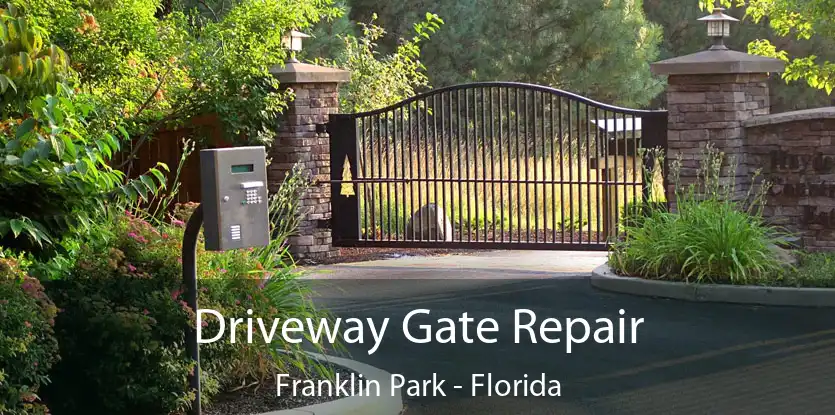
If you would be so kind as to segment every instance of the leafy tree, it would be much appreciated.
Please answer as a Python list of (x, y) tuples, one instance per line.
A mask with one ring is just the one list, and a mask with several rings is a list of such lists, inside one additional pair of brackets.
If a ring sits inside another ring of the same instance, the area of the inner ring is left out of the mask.
[(96, 124), (88, 122), (96, 116), (96, 107), (90, 103), (89, 97), (75, 92), (69, 86), (76, 77), (73, 71), (65, 67), (66, 57), (64, 51), (50, 43), (38, 21), (14, 6), (0, 10), (2, 31), (0, 60), (5, 66), (0, 79), (4, 79), (3, 105), (0, 109), (0, 223), (0, 246), (46, 255), (54, 254), (64, 237), (87, 228), (98, 215), (105, 213), (108, 207), (124, 202), (147, 198), (165, 185), (162, 165), (134, 180), (126, 181), (123, 174), (109, 166), (110, 159), (120, 148), (121, 140)]
[[(3, 47), (3, 53), (0, 57), (0, 104), (3, 112), (26, 110), (19, 106), (35, 96), (56, 92), (58, 83), (68, 74), (68, 62), (65, 54), (59, 47), (44, 44), (43, 30), (39, 26), (32, 25), (19, 8), (11, 4), (0, 12), (0, 26), (2, 30), (0, 37)], [(10, 94), (5, 93), (11, 88)]]
[(245, 0), (221, 1), (101, 0), (93, 2), (85, 0), (19, 0), (37, 10), (56, 41), (70, 56), (81, 80), (81, 88), (95, 98), (108, 120), (124, 120), (133, 138), (142, 141), (149, 140), (160, 127), (181, 125), (197, 115), (216, 114), (219, 118), (227, 140), (268, 144), (274, 136), (274, 122), (289, 97), (269, 74), (269, 67), (284, 62), (285, 52), (281, 44), (281, 36), (291, 28), (303, 29), (320, 20), (335, 17), (338, 13), (329, 0)]
[(339, 15), (331, 19), (321, 20), (310, 28), (308, 32), (312, 38), (306, 39), (303, 50), (299, 53), (298, 58), (302, 60), (319, 61), (323, 60), (334, 59), (344, 54), (346, 45), (345, 40), (345, 36), (352, 36), (357, 37), (360, 33), (360, 26), (349, 18), (350, 12), (350, 8), (344, 1), (336, 4), (335, 6), (339, 11)]
[(374, 24), (377, 16), (373, 15), (370, 23), (359, 23), (362, 35), (358, 37), (351, 35), (342, 36), (344, 43), (344, 49), (336, 59), (320, 61), (320, 63), (350, 70), (352, 75), (351, 81), (341, 89), (340, 106), (343, 112), (359, 112), (368, 111), (393, 104), (414, 95), (416, 89), (429, 86), (429, 80), (425, 73), (426, 67), (420, 62), (421, 46), (443, 25), (443, 20), (431, 13), (426, 13), (424, 20), (414, 24), (414, 35), (410, 40), (402, 40), (393, 53), (380, 57), (376, 42), (384, 36), (385, 32), (383, 28)]
[[(696, 20), (706, 14), (693, 0), (644, 0), (644, 10), (649, 20), (660, 25), (663, 29), (664, 36), (659, 48), (659, 59), (665, 59), (697, 52), (708, 48), (712, 42), (706, 35), (705, 23)], [(804, 56), (814, 54), (820, 59), (835, 60), (835, 39), (824, 39), (820, 37), (802, 41), (775, 35), (765, 20), (758, 23), (747, 21), (731, 25), (731, 36), (724, 42), (733, 50), (746, 50), (749, 42), (759, 39), (767, 39), (792, 56)], [(828, 96), (824, 91), (809, 87), (806, 83), (796, 82), (788, 83), (781, 81), (779, 77), (770, 78), (771, 103), (773, 112), (820, 107), (835, 104), (835, 97)], [(665, 107), (665, 94), (660, 93), (650, 106)], [(744, 18), (744, 10), (734, 9), (725, 12), (735, 17)]]
[(392, 37), (385, 42), (390, 50), (395, 49), (396, 39), (408, 31), (408, 23), (416, 20), (418, 10), (428, 10), (443, 17), (447, 23), (424, 47), (423, 59), (433, 84), (441, 86), (471, 81), (502, 80), (545, 84), (590, 96), (600, 100), (632, 106), (646, 105), (661, 89), (664, 84), (650, 74), (648, 63), (656, 59), (661, 33), (659, 27), (647, 21), (641, 8), (641, 1), (613, 0), (596, 0), (580, 2), (569, 2), (562, 0), (454, 0), (402, 2), (389, 2), (382, 6), (371, 0), (355, 0), (351, 3), (353, 19), (358, 20), (376, 10), (380, 17), (380, 24), (390, 30)]
[[(756, 22), (766, 21), (778, 36), (810, 41), (814, 36), (835, 41), (835, 0), (719, 0), (719, 4), (726, 7), (745, 7), (745, 16)], [(749, 53), (781, 59), (788, 64), (782, 76), (787, 82), (805, 80), (810, 87), (821, 89), (830, 95), (835, 88), (835, 61), (823, 59), (814, 54), (792, 57), (787, 51), (780, 48), (768, 39), (757, 39), (748, 44)], [(713, 0), (699, 0), (700, 8), (713, 11), (714, 4)]]

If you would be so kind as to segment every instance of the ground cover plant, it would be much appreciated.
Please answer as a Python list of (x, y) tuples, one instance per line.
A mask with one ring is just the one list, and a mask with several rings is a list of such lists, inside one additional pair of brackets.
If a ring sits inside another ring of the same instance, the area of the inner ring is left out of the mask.
[(771, 285), (777, 285), (789, 287), (806, 287), (829, 288), (835, 288), (835, 254), (826, 252), (795, 252), (798, 261), (795, 266), (773, 277), (770, 281), (766, 281)]

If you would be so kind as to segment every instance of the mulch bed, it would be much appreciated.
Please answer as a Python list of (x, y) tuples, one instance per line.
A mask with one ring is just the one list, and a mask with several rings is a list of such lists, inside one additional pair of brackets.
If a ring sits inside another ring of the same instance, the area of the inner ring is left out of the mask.
[[(489, 249), (461, 249), (439, 248), (338, 248), (337, 254), (332, 257), (303, 262), (304, 265), (323, 265), (358, 262), (397, 258), (411, 256), (440, 256), (492, 251)], [(541, 229), (537, 231), (531, 231), (528, 237), (528, 230), (523, 230), (520, 235), (514, 230), (512, 236), (509, 231), (504, 231), (504, 241), (511, 241), (515, 242), (520, 240), (534, 242), (553, 242), (554, 235), (552, 231)], [(568, 233), (562, 234), (558, 232), (556, 242), (573, 243), (597, 243), (599, 237), (600, 243), (605, 243), (605, 236), (601, 234), (584, 232), (574, 232), (573, 236)], [(501, 242), (502, 238), (501, 234), (498, 230), (495, 234), (489, 228), (487, 240)], [(478, 235), (480, 241), (484, 241), (484, 234), (480, 231)], [(456, 230), (454, 237), (456, 241), (461, 237)], [(472, 237), (475, 243), (475, 232)], [(463, 239), (467, 238), (466, 233)]]
[[(282, 388), (282, 396), (277, 396), (276, 378), (272, 377), (265, 382), (235, 391), (221, 394), (215, 397), (210, 405), (202, 410), (202, 415), (255, 415), (274, 411), (298, 408), (331, 401), (343, 398), (335, 396), (315, 396), (311, 397), (299, 396), (292, 396), (292, 390), (289, 386)], [(283, 379), (285, 384), (293, 381), (290, 379), (307, 379), (316, 381), (324, 378), (312, 374), (305, 376), (296, 369), (287, 370), (292, 377)], [(353, 371), (333, 364), (330, 369), (344, 378), (350, 375)]]
[(481, 250), (465, 249), (413, 248), (338, 248), (338, 253), (334, 256), (329, 258), (316, 260), (315, 263), (308, 261), (304, 265), (323, 265), (358, 262), (397, 258), (409, 256), (440, 256), (458, 254), (471, 253)]

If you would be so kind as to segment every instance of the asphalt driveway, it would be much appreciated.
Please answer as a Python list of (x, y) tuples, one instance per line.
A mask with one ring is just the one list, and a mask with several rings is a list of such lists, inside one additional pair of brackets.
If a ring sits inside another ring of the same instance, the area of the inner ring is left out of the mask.
[[(395, 326), (411, 311), (419, 307), (432, 310), (420, 324), (431, 324), (441, 317), (458, 318), (465, 312), (473, 318), (494, 318), (501, 328), (497, 343), (413, 344), (396, 328), (388, 331), (381, 347), (371, 356), (363, 346), (347, 348), (352, 358), (413, 379), (429, 379), (435, 373), (450, 384), (470, 385), (473, 373), (492, 373), (493, 378), (512, 380), (544, 375), (561, 383), (560, 398), (474, 396), (469, 386), (449, 391), (446, 397), (407, 397), (408, 414), (828, 414), (835, 413), (835, 315), (831, 309), (762, 307), (684, 302), (605, 293), (589, 287), (588, 272), (606, 259), (600, 254), (561, 252), (502, 252), (457, 257), (407, 258), (350, 265), (337, 265), (311, 269), (311, 277), (319, 279), (317, 303), (344, 317), (391, 319)], [(612, 344), (583, 343), (567, 354), (564, 345), (514, 343), (514, 309), (530, 309), (540, 317), (618, 320), (621, 308), (630, 317), (644, 318), (637, 344)]]

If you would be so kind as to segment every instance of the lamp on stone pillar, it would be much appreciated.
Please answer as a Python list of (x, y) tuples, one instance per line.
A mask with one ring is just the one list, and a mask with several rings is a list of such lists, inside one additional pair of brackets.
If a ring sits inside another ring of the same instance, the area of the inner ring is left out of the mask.
[(296, 59), (296, 52), (300, 52), (302, 49), (302, 42), (304, 38), (310, 38), (311, 36), (302, 32), (296, 30), (292, 30), (285, 34), (282, 38), (282, 43), (283, 47), (291, 52), (291, 56), (288, 62), (292, 63), (296, 63), (300, 62)]
[[(268, 183), (272, 184), (271, 193), (276, 191), (289, 172), (300, 166), (303, 174), (312, 181), (301, 197), (299, 213), (301, 217), (296, 235), (289, 237), (290, 251), (296, 259), (302, 261), (321, 259), (334, 253), (331, 241), (331, 229), (322, 226), (322, 222), (331, 219), (331, 191), (329, 182), (331, 178), (330, 137), (327, 131), (322, 131), (319, 127), (328, 124), (331, 115), (339, 112), (339, 86), (350, 81), (350, 71), (299, 62), (293, 59), (271, 68), (270, 72), (285, 90), (293, 90), (293, 99), (289, 101), (277, 123), (277, 137), (268, 151), (268, 157), (272, 160), (267, 169)], [(337, 170), (342, 168), (344, 160), (333, 160)], [(299, 47), (303, 36), (294, 36)], [(288, 43), (293, 42), (288, 34)]]
[(713, 39), (713, 44), (710, 48), (710, 50), (727, 50), (723, 39), (730, 36), (730, 24), (733, 22), (738, 22), (739, 20), (723, 13), (725, 9), (720, 7), (716, 7), (712, 14), (698, 19), (700, 21), (705, 21), (707, 24), (707, 35)]
[[(748, 151), (744, 123), (751, 118), (770, 113), (769, 74), (783, 72), (786, 63), (777, 59), (754, 55), (728, 49), (724, 44), (724, 38), (728, 36), (730, 24), (738, 20), (723, 13), (717, 7), (712, 15), (699, 19), (708, 23), (708, 33), (715, 41), (711, 48), (687, 55), (675, 57), (651, 64), (651, 70), (656, 75), (667, 76), (666, 105), (668, 112), (667, 144), (665, 160), (681, 160), (681, 169), (677, 178), (679, 184), (686, 186), (698, 182), (700, 169), (705, 158), (705, 147), (709, 143), (729, 158), (733, 157), (738, 163), (735, 191), (743, 195), (747, 192), (750, 181), (749, 169), (757, 166), (748, 165), (746, 156)], [(674, 210), (676, 184), (667, 181), (667, 199)]]

